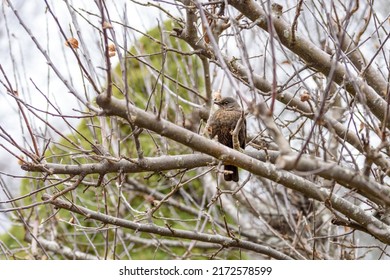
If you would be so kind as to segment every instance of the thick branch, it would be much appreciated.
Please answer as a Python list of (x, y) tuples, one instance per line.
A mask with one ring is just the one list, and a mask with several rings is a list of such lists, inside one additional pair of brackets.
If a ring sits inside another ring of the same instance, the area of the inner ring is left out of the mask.
[(143, 158), (142, 160), (136, 159), (121, 159), (117, 161), (113, 160), (103, 160), (97, 163), (75, 165), (69, 164), (57, 164), (53, 163), (35, 164), (30, 164), (32, 163), (22, 165), (22, 169), (28, 171), (46, 172), (48, 170), (53, 174), (85, 175), (90, 174), (99, 174), (103, 175), (109, 173), (116, 173), (120, 172), (129, 173), (135, 173), (153, 171), (161, 171), (177, 169), (190, 169), (210, 165), (216, 160), (214, 158), (198, 154), (189, 154), (191, 155), (164, 156), (153, 158)]
[[(330, 114), (326, 113), (323, 117), (321, 124), (325, 126), (327, 129), (336, 133), (340, 139), (344, 139), (360, 152), (363, 154), (368, 153), (373, 154), (372, 159), (374, 163), (381, 167), (382, 170), (388, 174), (390, 174), (390, 163), (385, 159), (384, 155), (378, 152), (372, 147), (364, 147), (359, 138), (353, 132), (349, 130), (341, 123), (337, 120), (333, 118)], [(303, 102), (293, 94), (287, 91), (278, 91), (277, 94), (276, 99), (294, 110), (299, 111), (308, 118), (313, 119), (315, 118), (315, 113), (310, 106)], [(249, 82), (249, 79), (247, 71), (247, 67), (239, 63), (237, 59), (231, 59), (225, 55), (222, 56), (226, 64), (229, 65), (231, 72), (235, 74), (237, 78), (244, 80), (245, 82)], [(272, 91), (272, 85), (265, 79), (255, 73), (251, 73), (253, 82), (256, 88), (263, 92), (268, 93)], [(204, 55), (213, 58), (213, 50), (200, 42), (190, 41), (189, 38), (183, 36), (179, 36), (184, 40), (192, 47), (197, 50), (201, 49)]]
[[(390, 128), (390, 121), (384, 119), (386, 111), (387, 103), (370, 87), (360, 78), (347, 71), (347, 69), (338, 62), (333, 61), (331, 56), (316, 46), (311, 41), (300, 36), (295, 36), (296, 40), (292, 40), (291, 31), (291, 25), (286, 22), (280, 17), (273, 17), (272, 22), (279, 39), (282, 44), (307, 62), (307, 64), (326, 75), (330, 73), (333, 68), (334, 72), (334, 81), (341, 86), (345, 86), (346, 90), (354, 96), (358, 96), (359, 92), (364, 93), (366, 104), (380, 121), (385, 121), (388, 128)], [(248, 0), (244, 1), (238, 0), (229, 0), (228, 3), (234, 7), (252, 21), (257, 23), (257, 25), (268, 32), (267, 20), (268, 14), (253, 0)]]
[[(39, 237), (38, 241), (43, 248), (44, 246), (45, 250), (47, 250), (59, 255), (61, 255), (68, 259), (72, 260), (76, 259), (77, 260), (98, 260), (99, 258), (90, 254), (76, 250), (74, 250), (70, 248), (58, 243), (54, 241), (50, 241)], [(31, 242), (32, 238), (31, 235), (27, 234), (25, 238), (27, 242)]]
[(385, 99), (387, 92), (387, 82), (383, 78), (380, 72), (375, 69), (372, 65), (368, 65), (366, 69), (366, 63), (365, 59), (362, 53), (359, 48), (348, 36), (344, 36), (341, 47), (356, 68), (360, 71), (364, 70), (363, 76), (366, 80), (369, 85), (381, 96)]
[[(199, 154), (189, 154), (187, 155), (165, 156), (150, 158), (145, 158), (142, 160), (135, 159), (103, 160), (97, 163), (76, 165), (66, 164), (47, 163), (43, 164), (26, 164), (21, 166), (24, 170), (32, 172), (51, 172), (51, 174), (85, 175), (92, 174), (98, 174), (103, 175), (109, 173), (115, 173), (122, 172), (126, 173), (155, 172), (178, 169), (190, 169), (215, 164), (215, 159), (209, 155)], [(278, 152), (267, 151), (267, 153), (261, 151), (259, 152), (245, 152), (249, 156), (255, 158), (263, 162), (269, 161), (273, 163), (279, 162), (279, 167), (285, 169), (289, 169), (293, 168), (294, 170), (318, 175), (326, 179), (331, 179), (346, 187), (356, 191), (369, 199), (379, 205), (384, 204), (390, 205), (390, 190), (386, 188), (374, 181), (368, 179), (353, 170), (340, 166), (334, 162), (324, 162), (322, 159), (304, 155), (300, 159), (298, 163), (295, 162), (297, 154), (292, 152), (285, 156), (279, 157), (280, 153)], [(202, 142), (209, 139), (202, 138)]]
[[(210, 155), (223, 161), (224, 163), (233, 164), (246, 170), (254, 174), (267, 178), (291, 188), (291, 186), (299, 180), (303, 180), (302, 184), (306, 185), (311, 183), (303, 179), (291, 174), (280, 175), (281, 171), (272, 165), (258, 161), (238, 151), (229, 148), (192, 132), (167, 121), (163, 120), (157, 121), (156, 117), (149, 113), (137, 108), (130, 104), (127, 107), (125, 101), (114, 98), (108, 103), (104, 103), (99, 99), (103, 99), (102, 94), (97, 99), (98, 104), (102, 106), (107, 114), (114, 114), (133, 122), (138, 126), (151, 130), (161, 135), (169, 138), (181, 143), (198, 151)], [(384, 189), (384, 187), (374, 181), (369, 181), (361, 178), (361, 174), (353, 171), (342, 173), (346, 176), (339, 179), (340, 183), (347, 187), (353, 184), (354, 188), (367, 185), (375, 191), (371, 192), (375, 194), (372, 198), (376, 196), (375, 203), (381, 204), (390, 205), (390, 192)], [(312, 166), (317, 170), (317, 165), (309, 165), (304, 168)], [(129, 118), (127, 109), (131, 110)], [(322, 200), (323, 198), (317, 196), (317, 199)], [(290, 176), (294, 176), (293, 182), (288, 180), (293, 180)], [(331, 167), (329, 164), (325, 170)], [(356, 184), (358, 181), (363, 183)]]
[(100, 221), (105, 224), (110, 224), (130, 229), (137, 231), (157, 234), (163, 236), (181, 238), (219, 244), (224, 247), (228, 248), (232, 247), (239, 248), (259, 253), (277, 259), (291, 259), (290, 257), (270, 247), (257, 244), (252, 242), (235, 239), (230, 238), (218, 235), (201, 233), (177, 229), (162, 227), (152, 224), (145, 224), (137, 223), (100, 213), (96, 212), (84, 207), (70, 203), (66, 201), (57, 199), (53, 201), (50, 201), (51, 197), (45, 193), (43, 196), (43, 200), (48, 201), (57, 207), (65, 209), (92, 219)]
[[(378, 231), (372, 231), (372, 234), (386, 243), (390, 243), (390, 228), (375, 218), (367, 214), (361, 209), (343, 199), (333, 195), (326, 189), (321, 188), (305, 179), (285, 171), (279, 170), (272, 164), (264, 163), (235, 150), (229, 148), (192, 132), (162, 119), (157, 120), (155, 116), (150, 113), (137, 108), (130, 104), (126, 104), (126, 100), (120, 100), (113, 97), (108, 103), (102, 94), (97, 97), (97, 102), (104, 110), (109, 115), (116, 115), (128, 120), (136, 125), (153, 131), (165, 137), (167, 137), (203, 153), (210, 155), (221, 160), (225, 163), (232, 164), (247, 170), (252, 173), (269, 179), (306, 195), (316, 200), (324, 202), (330, 199), (333, 208), (363, 225), (369, 226), (370, 225), (376, 228), (387, 228), (383, 231), (379, 231), (380, 235), (377, 235)], [(382, 204), (390, 205), (390, 197), (382, 196)]]

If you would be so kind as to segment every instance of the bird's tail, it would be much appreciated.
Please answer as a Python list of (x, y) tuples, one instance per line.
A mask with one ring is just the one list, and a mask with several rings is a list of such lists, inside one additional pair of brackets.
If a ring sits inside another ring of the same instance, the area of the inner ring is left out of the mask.
[(239, 180), (238, 168), (236, 166), (230, 165), (225, 165), (224, 168), (224, 177), (225, 181), (231, 181), (238, 182)]

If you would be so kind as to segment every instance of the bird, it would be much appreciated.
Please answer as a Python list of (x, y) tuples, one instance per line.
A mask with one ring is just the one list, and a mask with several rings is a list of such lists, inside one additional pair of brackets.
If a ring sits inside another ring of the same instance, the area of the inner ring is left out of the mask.
[[(232, 133), (241, 117), (243, 115), (241, 107), (234, 98), (230, 97), (226, 97), (219, 100), (213, 102), (219, 107), (212, 115), (209, 122), (210, 135), (212, 139), (217, 135), (218, 142), (233, 149), (233, 137)], [(238, 168), (233, 165), (224, 165), (224, 180), (238, 182), (239, 180)], [(246, 119), (242, 123), (241, 128), (238, 134), (238, 139), (240, 147), (243, 149), (245, 148), (246, 140)]]

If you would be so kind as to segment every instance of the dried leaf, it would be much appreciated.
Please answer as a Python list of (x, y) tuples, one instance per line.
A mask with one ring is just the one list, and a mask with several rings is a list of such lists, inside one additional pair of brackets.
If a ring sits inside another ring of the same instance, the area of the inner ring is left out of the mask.
[(109, 52), (115, 52), (116, 50), (116, 48), (114, 44), (110, 44), (108, 47)]
[(69, 38), (65, 43), (66, 46), (70, 47), (70, 46), (74, 48), (75, 49), (79, 48), (78, 47), (78, 40), (74, 38)]
[(303, 103), (304, 102), (309, 101), (311, 98), (310, 94), (306, 91), (304, 92), (300, 95), (300, 98)]
[(221, 92), (219, 91), (215, 91), (214, 93), (213, 91), (212, 97), (213, 95), (213, 100), (216, 101), (220, 101), (222, 99)]
[(20, 155), (18, 161), (18, 163), (21, 167), (24, 163), (25, 165), (24, 156), (22, 155)]
[(359, 132), (360, 134), (365, 127), (365, 124), (364, 123), (360, 123), (359, 130)]
[(105, 21), (103, 23), (103, 29), (113, 29), (113, 27), (109, 22)]

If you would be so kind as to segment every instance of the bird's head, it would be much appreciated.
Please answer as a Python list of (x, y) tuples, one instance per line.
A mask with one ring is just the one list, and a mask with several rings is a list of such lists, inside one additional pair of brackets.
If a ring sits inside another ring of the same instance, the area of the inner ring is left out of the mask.
[(223, 109), (236, 109), (240, 110), (241, 108), (240, 106), (234, 98), (230, 97), (226, 97), (218, 101), (214, 101), (214, 103)]

